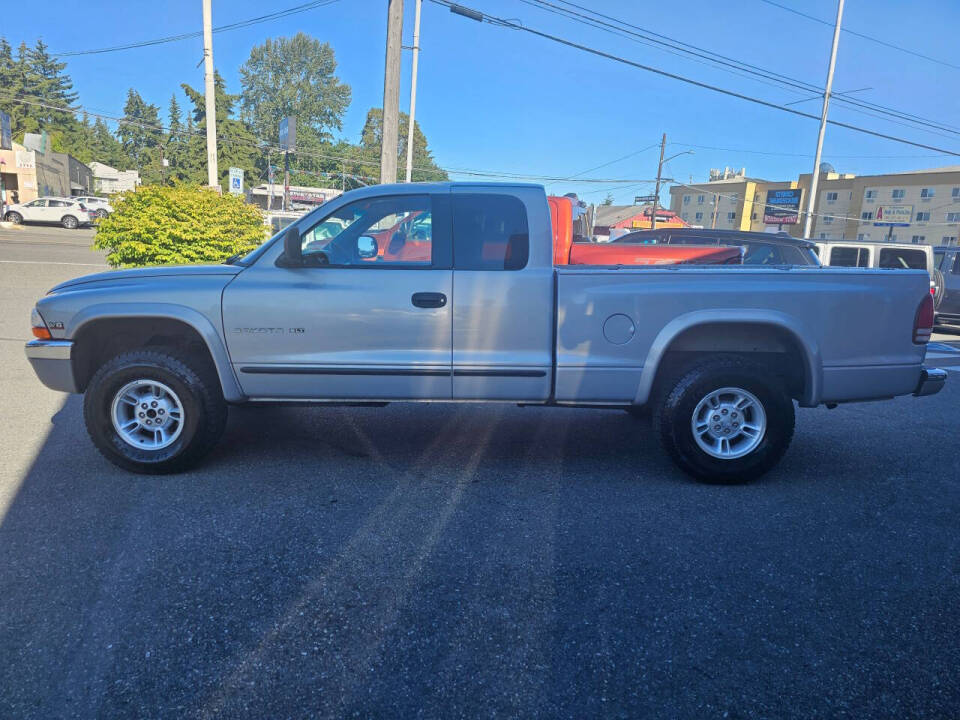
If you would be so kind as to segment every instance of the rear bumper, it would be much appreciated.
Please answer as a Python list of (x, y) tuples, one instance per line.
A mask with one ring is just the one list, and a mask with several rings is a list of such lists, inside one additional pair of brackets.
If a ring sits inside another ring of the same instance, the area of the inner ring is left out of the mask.
[(73, 374), (72, 359), (72, 352), (73, 342), (62, 340), (34, 340), (26, 344), (25, 351), (27, 357), (41, 382), (49, 388), (54, 390), (71, 393), (78, 392)]
[(913, 395), (917, 397), (921, 397), (936, 394), (942, 389), (946, 381), (947, 373), (945, 370), (937, 368), (928, 368), (924, 367), (922, 371), (920, 380)]

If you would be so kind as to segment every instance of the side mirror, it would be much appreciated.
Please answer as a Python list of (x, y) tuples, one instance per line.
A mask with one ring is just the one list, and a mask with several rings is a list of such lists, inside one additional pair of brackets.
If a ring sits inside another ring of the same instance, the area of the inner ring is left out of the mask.
[(281, 259), (283, 267), (301, 267), (303, 263), (301, 237), (299, 231), (296, 227), (291, 226), (287, 230), (284, 236), (284, 253)]
[(376, 258), (379, 249), (377, 239), (368, 235), (361, 235), (358, 239), (357, 244), (358, 256), (362, 259)]

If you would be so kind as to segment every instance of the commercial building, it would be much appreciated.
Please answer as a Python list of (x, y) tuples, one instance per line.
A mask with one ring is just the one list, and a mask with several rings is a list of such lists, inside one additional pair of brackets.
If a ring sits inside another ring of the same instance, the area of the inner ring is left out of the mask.
[[(634, 230), (651, 228), (652, 205), (600, 205), (596, 207), (596, 216), (593, 228), (593, 234), (602, 237), (607, 236), (611, 239)], [(687, 224), (682, 222), (676, 213), (658, 206), (656, 215), (658, 227), (683, 227)]]
[(135, 170), (128, 170), (122, 171), (100, 162), (94, 162), (88, 163), (93, 175), (93, 192), (106, 195), (134, 190), (141, 182), (139, 172)]
[[(960, 166), (947, 167), (887, 174), (858, 176), (825, 170), (820, 175), (810, 238), (829, 240), (869, 240), (957, 246), (960, 235)], [(741, 173), (725, 173), (706, 183), (675, 185), (670, 188), (671, 208), (681, 219), (694, 225), (709, 228), (775, 232), (781, 230), (797, 237), (802, 236), (804, 214), (811, 182), (811, 173), (801, 174), (796, 181), (772, 182)], [(770, 191), (796, 190), (798, 212), (794, 223), (776, 224), (767, 204)], [(890, 227), (877, 217), (878, 211), (888, 219), (893, 215), (905, 221), (902, 226)]]
[(5, 197), (3, 201), (7, 204), (31, 201), (38, 196), (36, 165), (36, 158), (34, 152), (17, 143), (11, 143), (12, 148), (8, 150), (0, 150), (0, 173)]
[[(289, 186), (290, 210), (309, 210), (342, 194), (342, 190), (334, 188), (323, 188), (303, 186)], [(263, 184), (249, 188), (247, 192), (247, 201), (265, 210), (278, 210), (282, 208), (284, 188), (282, 184)]]

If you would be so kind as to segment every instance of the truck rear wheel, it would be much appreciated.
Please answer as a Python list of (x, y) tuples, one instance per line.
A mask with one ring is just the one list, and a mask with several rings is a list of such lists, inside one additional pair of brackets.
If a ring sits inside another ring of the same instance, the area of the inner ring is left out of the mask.
[(747, 482), (761, 476), (777, 464), (787, 449), (793, 436), (795, 417), (793, 403), (781, 381), (759, 365), (737, 358), (719, 358), (698, 363), (685, 372), (671, 386), (664, 388), (653, 412), (654, 427), (665, 450), (682, 470), (704, 482), (730, 484)]
[(227, 410), (216, 374), (194, 358), (180, 356), (176, 351), (158, 350), (139, 350), (121, 354), (104, 364), (96, 373), (87, 387), (84, 400), (84, 418), (89, 435), (100, 452), (118, 467), (138, 473), (158, 474), (182, 471), (194, 464), (216, 444), (225, 426)]

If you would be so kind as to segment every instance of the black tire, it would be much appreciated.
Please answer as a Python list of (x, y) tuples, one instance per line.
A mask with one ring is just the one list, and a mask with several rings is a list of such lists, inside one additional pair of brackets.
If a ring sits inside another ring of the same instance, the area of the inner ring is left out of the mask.
[(61, 219), (61, 223), (64, 228), (71, 230), (79, 228), (79, 223), (78, 219), (74, 216), (70, 215), (66, 215)]
[(23, 216), (16, 212), (8, 212), (5, 217), (6, 221), (18, 225), (23, 223)]
[[(84, 418), (88, 432), (98, 450), (110, 461), (123, 469), (146, 474), (162, 474), (183, 471), (197, 462), (214, 447), (223, 432), (227, 416), (227, 408), (215, 370), (203, 362), (168, 349), (132, 351), (120, 354), (100, 367), (87, 386), (84, 399)], [(135, 447), (122, 438), (115, 428), (111, 418), (114, 397), (128, 383), (141, 379), (161, 382), (174, 391), (183, 406), (182, 430), (172, 444), (156, 451)]]
[(105, 209), (101, 208), (96, 211), (96, 215), (99, 219), (103, 219), (107, 217), (109, 212)]
[[(780, 380), (758, 365), (739, 358), (719, 357), (695, 364), (661, 390), (655, 403), (653, 417), (654, 429), (667, 453), (682, 470), (700, 481), (719, 484), (745, 483), (758, 478), (777, 464), (789, 446), (794, 432), (795, 418), (793, 402)], [(705, 451), (696, 441), (692, 424), (696, 408), (703, 399), (720, 388), (737, 388), (748, 391), (759, 401), (766, 418), (766, 430), (755, 448), (741, 457), (732, 459), (718, 458)]]

